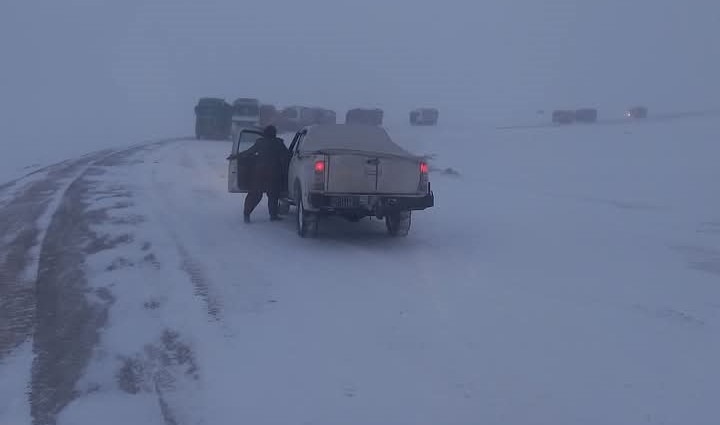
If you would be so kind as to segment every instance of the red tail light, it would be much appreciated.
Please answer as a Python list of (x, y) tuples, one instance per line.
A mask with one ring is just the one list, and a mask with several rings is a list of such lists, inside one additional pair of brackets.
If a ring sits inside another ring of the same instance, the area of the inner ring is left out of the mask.
[(424, 161), (420, 163), (420, 176), (418, 188), (418, 193), (424, 193), (428, 191), (429, 171), (429, 165)]
[(324, 190), (325, 185), (326, 173), (326, 164), (325, 159), (316, 159), (313, 166), (314, 172), (314, 177), (313, 182), (312, 189), (318, 191)]

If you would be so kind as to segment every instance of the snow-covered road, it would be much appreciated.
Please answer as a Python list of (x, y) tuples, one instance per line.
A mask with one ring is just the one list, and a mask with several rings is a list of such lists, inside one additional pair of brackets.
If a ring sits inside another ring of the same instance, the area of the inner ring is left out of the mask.
[(55, 166), (0, 188), (0, 294), (2, 301), (0, 336), (0, 424), (9, 424), (367, 424), (715, 424), (720, 416), (720, 335), (720, 197), (717, 190), (720, 125), (709, 119), (637, 125), (488, 131), (434, 128), (400, 128), (390, 133), (411, 151), (437, 155), (433, 167), (457, 169), (461, 174), (432, 174), (437, 207), (415, 214), (408, 239), (387, 239), (382, 222), (323, 222), (319, 239), (298, 239), (291, 219), (271, 224), (262, 202), (251, 225), (241, 223), (242, 196), (226, 193), (226, 143), (189, 140), (159, 143), (119, 152), (101, 152)]

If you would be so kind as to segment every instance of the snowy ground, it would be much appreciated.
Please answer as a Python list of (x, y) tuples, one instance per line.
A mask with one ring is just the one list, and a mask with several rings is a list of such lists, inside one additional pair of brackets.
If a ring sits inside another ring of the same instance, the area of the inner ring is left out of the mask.
[(433, 173), (437, 207), (416, 214), (408, 239), (387, 239), (382, 222), (324, 222), (318, 240), (298, 239), (291, 220), (270, 224), (263, 202), (250, 226), (241, 223), (242, 196), (226, 193), (226, 142), (170, 141), (122, 152), (103, 152), (68, 162), (1, 188), (0, 293), (6, 326), (0, 328), (0, 424), (73, 424), (444, 424), (715, 424), (720, 416), (720, 336), (720, 199), (716, 186), (720, 178), (720, 124), (711, 119), (701, 118), (662, 123), (489, 131), (437, 128), (390, 128), (394, 137), (412, 151), (437, 155), (433, 165), (440, 170), (451, 167), (461, 174)]

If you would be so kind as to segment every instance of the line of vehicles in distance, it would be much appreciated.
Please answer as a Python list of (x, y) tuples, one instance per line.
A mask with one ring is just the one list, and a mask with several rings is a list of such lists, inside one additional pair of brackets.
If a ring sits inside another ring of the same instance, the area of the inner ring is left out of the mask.
[[(598, 119), (598, 110), (594, 108), (581, 108), (572, 110), (568, 109), (558, 110), (553, 111), (552, 116), (552, 122), (555, 124), (564, 125), (576, 123), (595, 123)], [(635, 106), (626, 110), (624, 116), (628, 119), (645, 119), (648, 115), (648, 108), (644, 106)]]
[[(281, 133), (296, 132), (302, 128), (313, 125), (337, 124), (338, 120), (336, 112), (330, 109), (317, 107), (297, 106), (289, 106), (279, 109), (275, 106), (270, 104), (263, 104), (256, 98), (238, 98), (231, 104), (220, 98), (200, 98), (195, 108), (195, 134), (197, 139), (228, 140), (236, 140), (242, 129), (252, 127), (263, 127), (271, 124), (276, 126)], [(345, 119), (345, 124), (358, 124), (379, 126), (383, 124), (384, 113), (382, 109), (376, 108), (354, 108), (346, 112)], [(409, 121), (411, 125), (424, 126), (433, 126), (437, 124), (440, 112), (434, 108), (418, 108), (409, 112)]]

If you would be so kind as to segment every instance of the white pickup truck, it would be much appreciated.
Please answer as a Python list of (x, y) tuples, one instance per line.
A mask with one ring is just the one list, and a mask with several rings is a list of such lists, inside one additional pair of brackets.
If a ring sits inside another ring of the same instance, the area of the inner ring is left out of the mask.
[[(289, 211), (290, 204), (296, 206), (297, 233), (302, 237), (316, 235), (319, 221), (323, 216), (338, 215), (353, 222), (369, 216), (385, 220), (388, 234), (392, 236), (407, 236), (411, 223), (411, 211), (428, 209), (434, 205), (434, 196), (431, 190), (428, 175), (429, 167), (423, 158), (411, 154), (393, 142), (385, 130), (378, 126), (337, 124), (311, 126), (297, 132), (289, 147), (291, 156), (287, 173), (287, 190), (281, 201), (281, 210)], [(243, 192), (244, 166), (233, 159), (230, 164), (228, 188), (232, 192)], [(242, 130), (246, 133), (238, 139), (253, 141), (259, 136), (256, 130)], [(236, 141), (232, 154), (237, 153), (239, 147)]]

